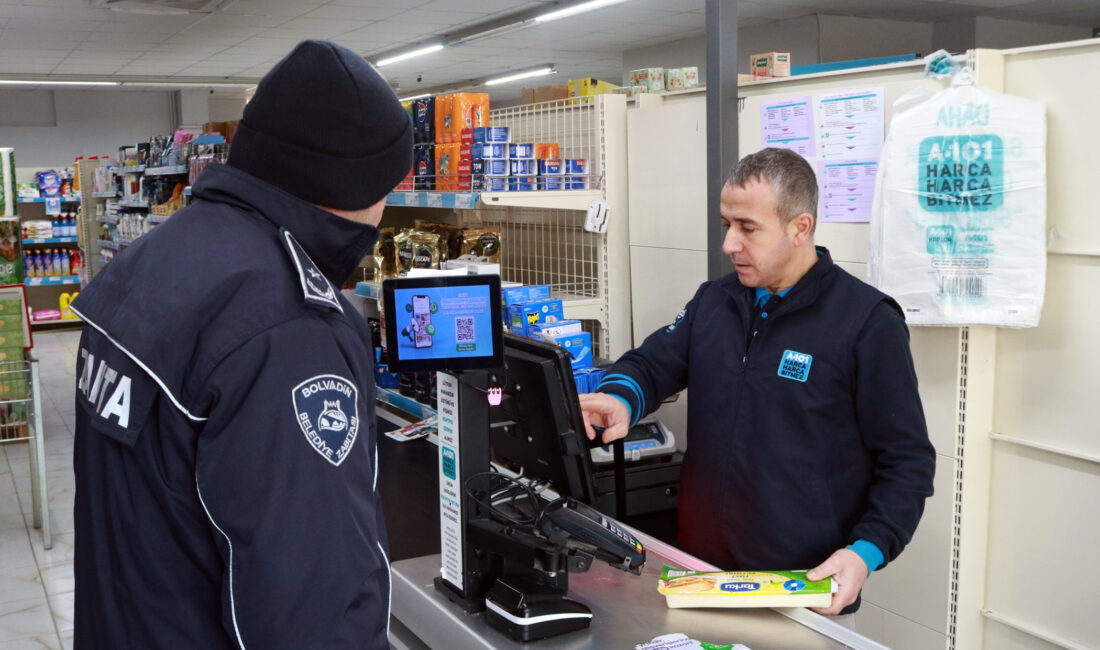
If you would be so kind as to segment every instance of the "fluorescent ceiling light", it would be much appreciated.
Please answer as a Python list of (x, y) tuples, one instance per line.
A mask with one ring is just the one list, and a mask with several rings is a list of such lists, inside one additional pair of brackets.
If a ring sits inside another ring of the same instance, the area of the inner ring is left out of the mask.
[(199, 88), (208, 87), (241, 88), (250, 88), (256, 86), (256, 83), (238, 83), (216, 82), (209, 83), (199, 82), (180, 82), (176, 83), (158, 82), (125, 81), (120, 83), (125, 87), (173, 88), (190, 87), (195, 87)]
[(514, 81), (533, 77), (549, 75), (557, 71), (552, 67), (545, 67), (537, 69), (515, 74), (492, 79), (485, 82), (487, 86), (502, 84)]
[(625, 2), (627, 0), (592, 0), (543, 14), (535, 17), (535, 21), (542, 23), (559, 19)]
[(435, 44), (430, 46), (425, 47), (382, 59), (376, 62), (376, 66), (380, 67), (401, 61), (439, 51), (445, 48), (443, 44)]
[(423, 93), (420, 94), (399, 98), (399, 101), (402, 102), (409, 101), (422, 98), (427, 97), (431, 95), (431, 93)]
[(31, 85), (54, 86), (117, 86), (121, 83), (114, 81), (78, 81), (66, 80), (62, 81), (56, 80), (34, 80), (12, 79), (0, 80), (0, 85)]

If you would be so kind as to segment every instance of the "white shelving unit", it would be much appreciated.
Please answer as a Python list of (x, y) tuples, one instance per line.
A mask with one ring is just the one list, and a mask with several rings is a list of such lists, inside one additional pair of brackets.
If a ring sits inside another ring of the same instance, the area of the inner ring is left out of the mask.
[[(462, 227), (500, 227), (502, 234), (502, 279), (527, 284), (545, 284), (564, 301), (565, 317), (591, 322), (597, 355), (613, 358), (632, 348), (626, 159), (626, 97), (618, 95), (601, 95), (493, 110), (491, 124), (510, 127), (512, 142), (558, 142), (562, 159), (586, 159), (590, 190), (494, 192), (394, 192), (387, 205), (417, 208), (440, 208), (454, 210)], [(589, 233), (582, 228), (586, 213), (592, 200), (606, 200), (612, 207), (606, 234)]]

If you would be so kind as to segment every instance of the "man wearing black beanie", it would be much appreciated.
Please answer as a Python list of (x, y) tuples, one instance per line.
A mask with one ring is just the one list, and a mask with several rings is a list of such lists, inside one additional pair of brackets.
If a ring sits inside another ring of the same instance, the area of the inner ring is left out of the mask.
[(339, 289), (376, 240), (385, 197), (410, 171), (412, 150), (411, 121), (386, 83), (359, 55), (329, 42), (303, 41), (263, 78), (239, 125), (226, 165), (211, 165), (193, 186), (194, 202), (123, 252), (90, 284), (71, 307), (86, 323), (79, 349), (75, 444), (75, 647), (80, 650), (138, 648), (271, 649), (387, 648), (390, 584), (386, 536), (378, 494), (373, 372), (368, 329)]

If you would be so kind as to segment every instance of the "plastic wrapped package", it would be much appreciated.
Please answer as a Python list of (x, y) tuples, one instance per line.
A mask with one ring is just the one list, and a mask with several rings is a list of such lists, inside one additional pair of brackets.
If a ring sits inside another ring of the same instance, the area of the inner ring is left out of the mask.
[(883, 149), (872, 212), (870, 274), (871, 283), (900, 302), (909, 325), (1030, 327), (1038, 325), (1044, 295), (1046, 263), (1046, 139), (1045, 108), (1041, 103), (970, 85), (965, 72), (956, 77), (956, 84), (917, 104), (896, 109)]

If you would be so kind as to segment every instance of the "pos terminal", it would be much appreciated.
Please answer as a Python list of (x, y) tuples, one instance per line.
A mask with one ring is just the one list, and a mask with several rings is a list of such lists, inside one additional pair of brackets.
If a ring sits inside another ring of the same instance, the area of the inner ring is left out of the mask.
[(595, 496), (589, 446), (584, 428), (568, 353), (555, 345), (502, 333), (499, 276), (448, 276), (384, 281), (383, 296), (390, 365), (392, 370), (437, 370), (441, 546), (442, 568), (435, 587), (468, 613), (484, 612), (488, 624), (521, 642), (588, 628), (592, 615), (588, 607), (567, 597), (569, 572), (586, 572), (596, 559), (638, 575), (645, 562), (645, 548), (620, 524), (594, 509)]

